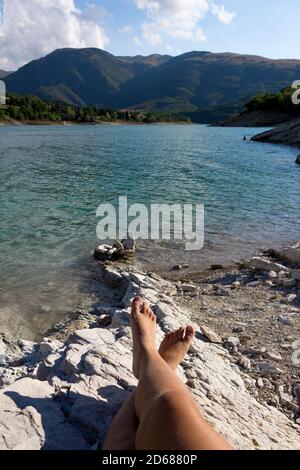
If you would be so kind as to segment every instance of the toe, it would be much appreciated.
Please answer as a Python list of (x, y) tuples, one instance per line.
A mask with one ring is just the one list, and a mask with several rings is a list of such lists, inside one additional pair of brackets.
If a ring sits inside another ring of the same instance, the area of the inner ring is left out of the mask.
[(182, 327), (178, 329), (175, 334), (176, 340), (178, 340), (178, 341), (183, 339), (184, 334), (184, 330), (186, 330)]
[(141, 309), (142, 304), (143, 306), (143, 300), (139, 297), (135, 297), (132, 303), (132, 312), (133, 314), (137, 314), (140, 313)]
[(147, 301), (143, 301), (141, 308), (141, 311), (144, 315), (149, 316), (149, 302)]
[(151, 318), (153, 322), (156, 322), (156, 316), (150, 308), (151, 316)]
[(186, 328), (185, 341), (189, 342), (192, 341), (193, 338), (195, 333), (194, 328), (191, 326), (189, 326)]

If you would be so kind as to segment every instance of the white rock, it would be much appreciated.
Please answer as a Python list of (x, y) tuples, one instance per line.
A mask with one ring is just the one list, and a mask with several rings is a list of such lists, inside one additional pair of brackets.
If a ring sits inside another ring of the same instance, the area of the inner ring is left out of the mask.
[(248, 355), (252, 357), (257, 357), (266, 353), (266, 348), (262, 347), (249, 346), (244, 349), (243, 354)]
[(237, 337), (229, 337), (226, 341), (226, 346), (230, 348), (234, 348), (238, 346), (240, 343), (240, 339)]
[(277, 277), (277, 273), (275, 271), (271, 271), (269, 272), (268, 273), (268, 278), (272, 280), (272, 279), (276, 279)]
[(211, 343), (222, 344), (222, 338), (210, 328), (202, 325), (200, 328), (201, 331), (203, 336), (207, 338)]
[(241, 287), (241, 283), (238, 281), (236, 281), (232, 283), (231, 287), (234, 289), (239, 289)]
[(83, 354), (88, 350), (87, 346), (81, 346), (77, 344), (71, 344), (67, 349), (64, 357), (63, 360), (60, 365), (60, 370), (64, 375), (69, 376), (70, 376), (75, 373), (80, 373), (79, 365), (82, 359)]
[(57, 340), (54, 340), (50, 338), (45, 338), (42, 343), (39, 344), (38, 351), (40, 355), (40, 356), (44, 357), (44, 358), (51, 354), (53, 354), (63, 347), (63, 343)]
[(242, 367), (247, 370), (250, 370), (252, 366), (251, 363), (250, 359), (244, 356), (241, 356), (238, 360), (238, 364)]
[(267, 259), (257, 257), (253, 257), (249, 262), (249, 266), (257, 270), (262, 271), (273, 271), (277, 273), (281, 271), (283, 271), (287, 272), (289, 270), (285, 266), (278, 263), (273, 262)]
[(130, 315), (128, 311), (124, 310), (118, 310), (118, 309), (113, 312), (111, 327), (113, 329), (124, 327), (126, 327), (130, 325)]
[(265, 358), (273, 360), (278, 362), (282, 361), (282, 357), (279, 353), (271, 352), (267, 351), (264, 355)]
[[(122, 325), (119, 329), (94, 329), (78, 331), (71, 335), (65, 345), (54, 354), (48, 356), (40, 365), (39, 371), (44, 367), (43, 381), (32, 378), (22, 379), (0, 390), (0, 449), (21, 449), (86, 450), (101, 448), (108, 429), (114, 416), (137, 382), (131, 371), (132, 347), (130, 328)], [(299, 448), (299, 431), (293, 427), (289, 419), (277, 409), (259, 403), (246, 389), (240, 369), (231, 363), (225, 350), (218, 344), (208, 344), (200, 339), (195, 338), (191, 351), (183, 365), (190, 371), (187, 375), (182, 368), (179, 373), (185, 381), (190, 380), (192, 395), (204, 416), (236, 449), (289, 449), (294, 450)], [(129, 310), (133, 293), (140, 289), (145, 298), (149, 299), (158, 317), (158, 343), (167, 331), (177, 328), (182, 324), (191, 323), (189, 313), (178, 305), (160, 300), (164, 289), (163, 281), (151, 278), (152, 288), (137, 286), (133, 281), (129, 281), (128, 288), (123, 298), (124, 310)], [(198, 338), (199, 330), (195, 324)]]
[(256, 384), (259, 389), (263, 389), (264, 387), (264, 382), (262, 378), (258, 378), (256, 382)]
[(115, 336), (110, 330), (104, 329), (91, 329), (89, 330), (79, 330), (71, 335), (67, 342), (69, 344), (79, 344), (83, 345), (88, 344), (105, 344), (107, 345), (115, 343)]

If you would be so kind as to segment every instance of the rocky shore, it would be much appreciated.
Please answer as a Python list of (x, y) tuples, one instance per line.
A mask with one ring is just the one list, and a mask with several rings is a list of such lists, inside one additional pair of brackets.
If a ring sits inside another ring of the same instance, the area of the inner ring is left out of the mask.
[(279, 125), (273, 129), (269, 131), (261, 133), (253, 137), (252, 140), (258, 142), (266, 142), (278, 144), (284, 144), (293, 146), (300, 147), (300, 119), (295, 119), (295, 120), (285, 123)]
[(232, 116), (224, 121), (216, 125), (218, 127), (267, 127), (276, 126), (281, 124), (290, 122), (294, 118), (290, 115), (279, 111), (261, 111), (243, 112), (240, 114)]
[(129, 323), (129, 314), (132, 300), (137, 294), (149, 300), (158, 318), (158, 343), (166, 332), (183, 324), (192, 323), (197, 332), (193, 347), (178, 372), (193, 394), (206, 419), (238, 449), (300, 449), (300, 243), (288, 249), (279, 251), (271, 250), (231, 268), (224, 269), (220, 266), (206, 272), (190, 273), (180, 269), (168, 279), (160, 277), (153, 273), (143, 273), (125, 264), (99, 263), (102, 282), (118, 293), (119, 302), (115, 305), (94, 304), (83, 308), (77, 318), (55, 328), (52, 336), (37, 344), (26, 341), (15, 341), (4, 335), (0, 340), (0, 449), (14, 450), (25, 449), (101, 449), (108, 428), (115, 414), (136, 385), (131, 369), (131, 337)]

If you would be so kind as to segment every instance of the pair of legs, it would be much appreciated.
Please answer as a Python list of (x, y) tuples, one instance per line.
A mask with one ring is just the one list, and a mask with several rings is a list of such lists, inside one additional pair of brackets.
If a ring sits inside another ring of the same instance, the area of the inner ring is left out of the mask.
[(231, 450), (229, 444), (217, 433), (210, 426), (201, 415), (189, 391), (174, 372), (188, 351), (194, 335), (193, 327), (182, 328), (167, 335), (161, 345), (158, 352), (155, 347), (156, 318), (148, 304), (139, 298), (135, 298), (132, 306), (131, 323), (133, 339), (133, 372), (139, 380), (138, 385), (135, 391), (124, 404), (115, 418), (109, 431), (104, 446), (104, 450)]

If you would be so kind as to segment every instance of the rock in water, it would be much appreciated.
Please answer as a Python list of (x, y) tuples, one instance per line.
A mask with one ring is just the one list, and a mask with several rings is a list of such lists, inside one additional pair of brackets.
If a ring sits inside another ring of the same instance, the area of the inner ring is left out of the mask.
[(295, 163), (300, 165), (300, 155), (298, 155), (298, 157), (296, 159)]

